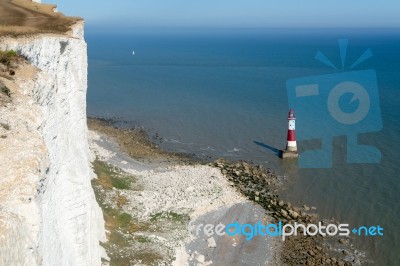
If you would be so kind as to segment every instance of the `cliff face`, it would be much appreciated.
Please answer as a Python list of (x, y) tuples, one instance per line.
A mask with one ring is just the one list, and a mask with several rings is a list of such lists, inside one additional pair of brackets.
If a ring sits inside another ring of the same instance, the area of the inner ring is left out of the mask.
[[(0, 196), (4, 196), (0, 205), (0, 236), (0, 250), (4, 250), (0, 257), (0, 263), (33, 265), (37, 264), (50, 265), (99, 265), (102, 252), (99, 242), (105, 240), (104, 224), (101, 210), (96, 202), (90, 181), (93, 174), (90, 165), (90, 155), (87, 140), (86, 109), (87, 67), (86, 43), (83, 38), (83, 23), (78, 22), (69, 35), (35, 35), (34, 37), (4, 38), (0, 39), (0, 50), (13, 50), (26, 57), (35, 68), (28, 74), (18, 74), (29, 70), (17, 70), (14, 84), (5, 80), (15, 97), (13, 101), (14, 111), (1, 111), (14, 132), (3, 141), (9, 141), (9, 146), (3, 146), (0, 153), (8, 151), (19, 164), (8, 163), (14, 170), (10, 169), (1, 182), (7, 180), (9, 186), (18, 186), (15, 182), (17, 177), (24, 180), (19, 189), (24, 191), (15, 191), (12, 197), (5, 191), (0, 191)], [(2, 159), (2, 166), (6, 168), (6, 161)], [(10, 217), (14, 219), (14, 223), (9, 223)], [(9, 151), (13, 148), (17, 149), (13, 152)]]

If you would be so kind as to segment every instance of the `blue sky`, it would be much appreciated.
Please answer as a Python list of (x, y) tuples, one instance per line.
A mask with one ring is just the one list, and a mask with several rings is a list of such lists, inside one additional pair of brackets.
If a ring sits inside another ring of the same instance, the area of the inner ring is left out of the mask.
[(42, 2), (57, 4), (60, 11), (68, 15), (75, 15), (83, 17), (89, 25), (101, 24), (122, 25), (136, 27), (183, 27), (254, 28), (264, 28), (331, 27), (357, 27), (400, 27), (400, 0), (379, 1), (375, 0), (238, 0), (204, 0), (200, 1), (186, 0), (115, 0), (111, 1), (99, 0), (95, 1), (83, 0), (79, 1), (63, 0), (46, 0)]

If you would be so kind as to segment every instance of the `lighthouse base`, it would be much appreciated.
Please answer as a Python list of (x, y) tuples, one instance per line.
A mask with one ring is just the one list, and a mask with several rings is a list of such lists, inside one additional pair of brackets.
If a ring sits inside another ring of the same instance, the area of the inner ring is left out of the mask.
[(283, 159), (292, 158), (297, 158), (298, 156), (298, 155), (297, 151), (280, 150), (279, 153), (279, 157)]

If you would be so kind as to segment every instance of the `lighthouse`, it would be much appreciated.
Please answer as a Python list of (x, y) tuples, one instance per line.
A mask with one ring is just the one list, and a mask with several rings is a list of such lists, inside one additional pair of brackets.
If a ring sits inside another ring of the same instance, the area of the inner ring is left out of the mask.
[(288, 118), (288, 126), (287, 143), (286, 150), (289, 151), (293, 152), (297, 152), (297, 147), (295, 129), (295, 120), (296, 120), (294, 112), (291, 108), (289, 111)]
[(280, 151), (280, 157), (284, 159), (285, 158), (296, 158), (298, 157), (297, 148), (296, 138), (295, 127), (295, 122), (296, 118), (295, 117), (294, 110), (290, 109), (288, 115), (288, 125), (287, 142), (286, 149)]

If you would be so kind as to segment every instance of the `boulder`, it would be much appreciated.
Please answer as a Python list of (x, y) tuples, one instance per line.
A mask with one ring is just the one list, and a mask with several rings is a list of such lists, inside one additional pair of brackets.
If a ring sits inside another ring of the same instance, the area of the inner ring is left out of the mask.
[(196, 261), (201, 262), (199, 263), (204, 263), (205, 261), (205, 256), (201, 254), (198, 254), (196, 257)]
[(297, 212), (290, 210), (289, 213), (292, 218), (295, 219), (299, 218), (299, 214)]
[(211, 237), (207, 239), (208, 248), (216, 248), (217, 246), (214, 238), (212, 237)]

